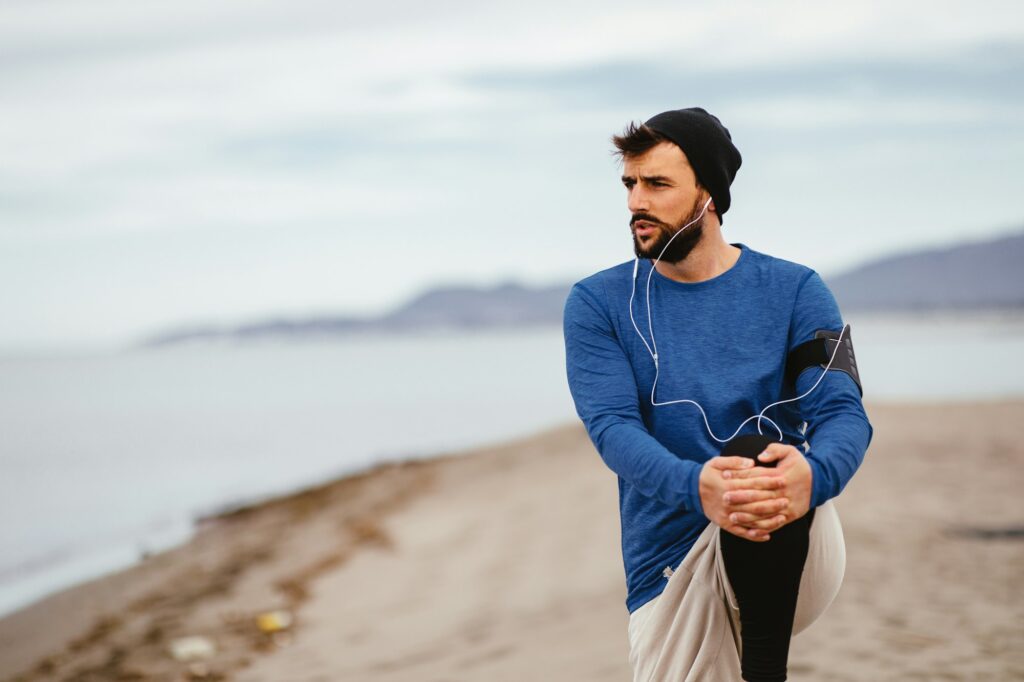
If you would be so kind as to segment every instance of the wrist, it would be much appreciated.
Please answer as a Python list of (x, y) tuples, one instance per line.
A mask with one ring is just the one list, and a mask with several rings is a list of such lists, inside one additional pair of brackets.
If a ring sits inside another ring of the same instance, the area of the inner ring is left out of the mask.
[(827, 492), (825, 488), (825, 481), (822, 470), (822, 464), (809, 454), (804, 457), (809, 464), (810, 472), (810, 494), (809, 507), (814, 508), (819, 506), (828, 500)]
[(690, 508), (696, 512), (706, 516), (704, 509), (704, 503), (702, 496), (704, 489), (701, 483), (705, 468), (709, 465), (705, 464), (692, 467), (688, 475), (687, 488), (690, 499)]

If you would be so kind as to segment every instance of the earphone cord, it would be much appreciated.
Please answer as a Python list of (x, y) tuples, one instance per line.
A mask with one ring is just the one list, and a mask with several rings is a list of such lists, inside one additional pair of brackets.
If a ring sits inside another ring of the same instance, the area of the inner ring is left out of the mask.
[(635, 260), (629, 304), (630, 319), (637, 334), (652, 357), (656, 371), (650, 398), (652, 406), (661, 406), (682, 403), (693, 403), (700, 411), (707, 430), (713, 439), (721, 443), (727, 442), (736, 436), (746, 423), (757, 418), (758, 433), (763, 435), (761, 424), (762, 420), (769, 422), (778, 432), (780, 441), (784, 439), (784, 435), (780, 427), (771, 419), (763, 415), (767, 410), (776, 405), (799, 400), (810, 394), (820, 383), (831, 366), (842, 343), (843, 337), (850, 325), (844, 324), (836, 341), (836, 345), (824, 370), (811, 388), (799, 396), (771, 403), (757, 414), (749, 417), (741, 423), (729, 438), (723, 439), (717, 437), (711, 428), (705, 412), (700, 404), (690, 399), (683, 399), (661, 402), (656, 402), (655, 393), (660, 370), (656, 342), (654, 337), (650, 301), (650, 282), (656, 265), (673, 239), (684, 230), (702, 217), (711, 199), (709, 198), (698, 217), (679, 230), (670, 238), (653, 264), (648, 275), (646, 297), (648, 312), (648, 321), (651, 345), (649, 345), (639, 329), (633, 315), (633, 302), (639, 265), (639, 256)]

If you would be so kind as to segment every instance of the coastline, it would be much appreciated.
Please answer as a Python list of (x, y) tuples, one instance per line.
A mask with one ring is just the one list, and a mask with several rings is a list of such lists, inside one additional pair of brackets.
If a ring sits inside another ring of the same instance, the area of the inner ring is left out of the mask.
[[(0, 619), (0, 680), (292, 680), (555, 679), (628, 680), (625, 592), (619, 548), (616, 481), (577, 422), (511, 441), (430, 458), (393, 463), (202, 520), (188, 543), (152, 555), (135, 566), (68, 588)], [(843, 591), (823, 618), (793, 640), (790, 669), (794, 679), (1024, 679), (1024, 611), (1018, 583), (1024, 568), (1024, 510), (1016, 487), (1024, 456), (1013, 428), (1024, 419), (1024, 399), (989, 402), (866, 404), (876, 434), (862, 468), (837, 501), (846, 534), (848, 561)], [(199, 665), (176, 660), (167, 651), (172, 642), (187, 635), (205, 636), (217, 649)], [(295, 622), (272, 635), (255, 626), (259, 613), (286, 610)]]

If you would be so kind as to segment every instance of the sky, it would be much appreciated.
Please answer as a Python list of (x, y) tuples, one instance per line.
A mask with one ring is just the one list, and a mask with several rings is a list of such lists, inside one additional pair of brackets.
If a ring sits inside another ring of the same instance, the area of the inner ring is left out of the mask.
[(726, 239), (833, 274), (884, 254), (1003, 235), (1024, 228), (1024, 6), (1017, 2), (712, 2), (388, 1), (364, 3), (311, 0), (148, 3), (135, 0), (0, 0), (0, 348), (2, 352), (107, 348), (180, 325), (240, 323), (268, 318), (383, 313), (433, 285), (570, 282), (633, 257), (625, 197), (609, 136), (664, 110), (700, 105), (723, 120), (743, 156), (722, 230)]

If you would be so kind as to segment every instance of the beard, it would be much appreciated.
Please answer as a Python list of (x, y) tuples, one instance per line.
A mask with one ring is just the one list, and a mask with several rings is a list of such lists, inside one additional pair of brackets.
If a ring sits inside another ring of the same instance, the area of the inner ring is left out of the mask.
[(701, 214), (702, 204), (698, 199), (690, 213), (674, 225), (667, 224), (648, 214), (642, 213), (633, 214), (630, 223), (632, 233), (632, 226), (636, 221), (641, 220), (657, 224), (659, 230), (653, 239), (642, 245), (637, 235), (633, 232), (633, 242), (634, 252), (638, 258), (656, 259), (665, 247), (666, 243), (671, 242), (659, 260), (674, 264), (683, 261), (701, 241), (703, 235), (704, 217), (685, 228), (684, 233), (673, 239), (677, 233)]

